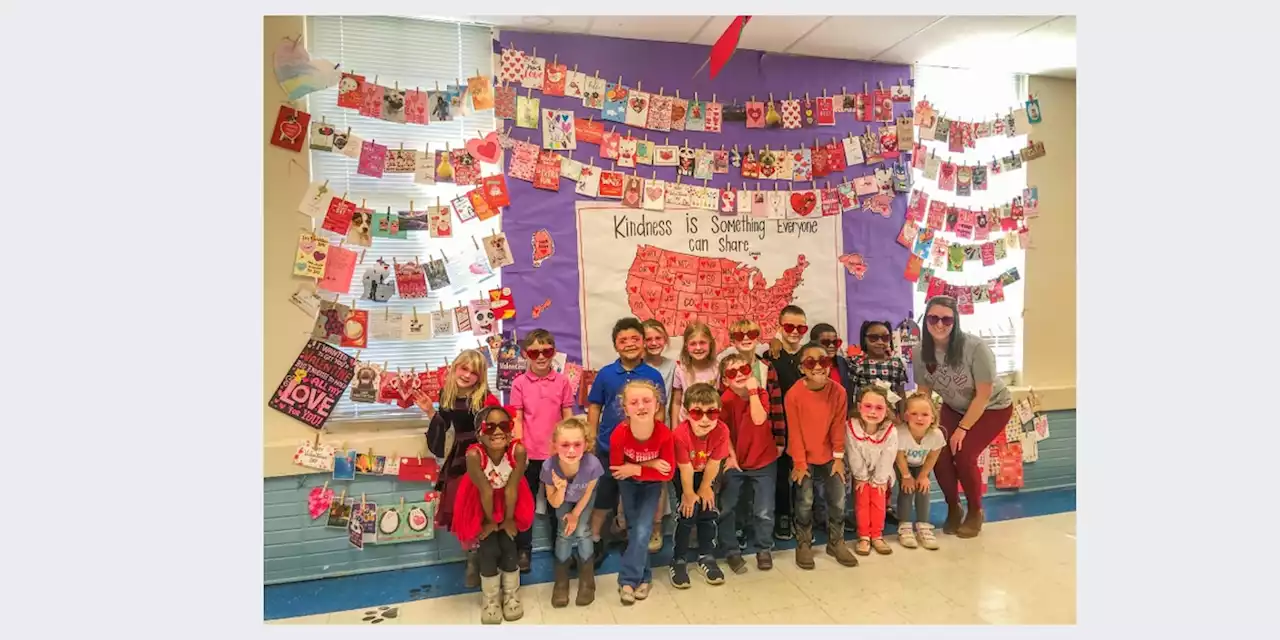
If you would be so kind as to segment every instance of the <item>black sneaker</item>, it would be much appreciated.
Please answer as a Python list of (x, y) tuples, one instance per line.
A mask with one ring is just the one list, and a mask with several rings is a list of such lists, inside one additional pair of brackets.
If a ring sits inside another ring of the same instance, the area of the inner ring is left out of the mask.
[(678, 589), (687, 589), (691, 587), (691, 583), (686, 563), (678, 562), (669, 566), (669, 574), (672, 586)]
[(778, 540), (791, 540), (793, 537), (791, 522), (791, 517), (784, 515), (778, 517), (774, 530), (774, 538)]
[(738, 544), (739, 551), (746, 551), (746, 534), (745, 530), (741, 529), (736, 529), (736, 536)]
[(896, 526), (899, 524), (899, 520), (896, 514), (894, 509), (890, 508), (886, 509), (885, 522), (886, 526)]
[(741, 554), (732, 554), (727, 556), (726, 560), (731, 570), (736, 574), (745, 574), (747, 571), (747, 564)]
[(724, 583), (725, 576), (713, 557), (709, 556), (705, 556), (698, 561), (698, 565), (707, 582), (712, 585), (719, 585)]

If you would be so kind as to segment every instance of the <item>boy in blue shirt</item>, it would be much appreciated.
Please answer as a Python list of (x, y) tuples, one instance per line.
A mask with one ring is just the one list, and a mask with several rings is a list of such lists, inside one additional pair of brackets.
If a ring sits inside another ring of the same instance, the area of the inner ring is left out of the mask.
[[(612, 340), (620, 359), (600, 369), (588, 394), (588, 423), (596, 435), (596, 453), (606, 471), (610, 468), (609, 458), (610, 438), (614, 429), (624, 418), (620, 395), (623, 386), (632, 379), (645, 379), (653, 382), (665, 397), (665, 388), (662, 375), (656, 368), (644, 363), (643, 325), (635, 317), (626, 317), (617, 321), (612, 330)], [(592, 538), (595, 542), (595, 564), (598, 569), (608, 553), (604, 545), (600, 543), (603, 526), (609, 511), (617, 507), (619, 497), (617, 481), (607, 472), (599, 480), (595, 492), (594, 508), (591, 519)], [(669, 399), (662, 397), (661, 402), (664, 406)]]

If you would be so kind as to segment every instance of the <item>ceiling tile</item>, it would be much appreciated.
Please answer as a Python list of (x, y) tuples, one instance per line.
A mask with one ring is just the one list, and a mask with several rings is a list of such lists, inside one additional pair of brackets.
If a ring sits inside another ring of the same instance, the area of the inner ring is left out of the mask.
[(585, 33), (594, 18), (589, 16), (470, 16), (474, 21), (522, 31), (541, 31), (575, 33)]
[(694, 37), (710, 18), (706, 16), (596, 16), (588, 32), (593, 35), (672, 42), (687, 42)]
[(916, 63), (966, 67), (979, 66), (990, 59), (1008, 57), (1010, 42), (1020, 34), (1053, 20), (1054, 16), (949, 16), (943, 20), (897, 44), (878, 57), (882, 60), (909, 64)]
[(788, 52), (793, 54), (850, 59), (868, 59), (942, 18), (942, 16), (831, 16)]
[[(745, 49), (775, 52), (781, 52), (816, 26), (831, 18), (824, 16), (754, 16), (743, 31), (739, 47)], [(731, 23), (734, 16), (716, 16), (693, 41), (698, 44), (713, 45)]]

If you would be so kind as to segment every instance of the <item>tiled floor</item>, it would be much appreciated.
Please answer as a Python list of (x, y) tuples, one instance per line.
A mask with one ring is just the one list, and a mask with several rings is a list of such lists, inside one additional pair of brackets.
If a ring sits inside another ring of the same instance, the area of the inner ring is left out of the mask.
[[(539, 584), (521, 589), (526, 614), (520, 624), (1076, 624), (1076, 569), (1075, 512), (987, 523), (980, 538), (965, 540), (939, 534), (940, 551), (903, 549), (893, 540), (893, 555), (863, 557), (858, 568), (843, 568), (816, 546), (816, 570), (803, 571), (794, 564), (794, 550), (776, 553), (774, 571), (758, 572), (752, 559), (745, 575), (728, 574), (725, 584), (713, 587), (700, 581), (700, 573), (692, 569), (693, 588), (681, 592), (670, 587), (664, 567), (655, 567), (653, 592), (648, 600), (623, 608), (616, 594), (616, 573), (598, 577), (597, 601), (591, 606), (556, 609), (550, 606), (551, 584)], [(276, 624), (478, 624), (479, 595), (470, 594), (272, 621)]]

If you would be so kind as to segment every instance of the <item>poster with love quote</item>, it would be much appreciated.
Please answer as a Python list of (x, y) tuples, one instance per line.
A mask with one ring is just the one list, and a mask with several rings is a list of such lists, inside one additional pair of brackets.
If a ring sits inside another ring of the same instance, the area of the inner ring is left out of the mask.
[(268, 403), (270, 407), (316, 429), (322, 428), (354, 375), (356, 359), (341, 350), (323, 342), (311, 339), (300, 353)]

